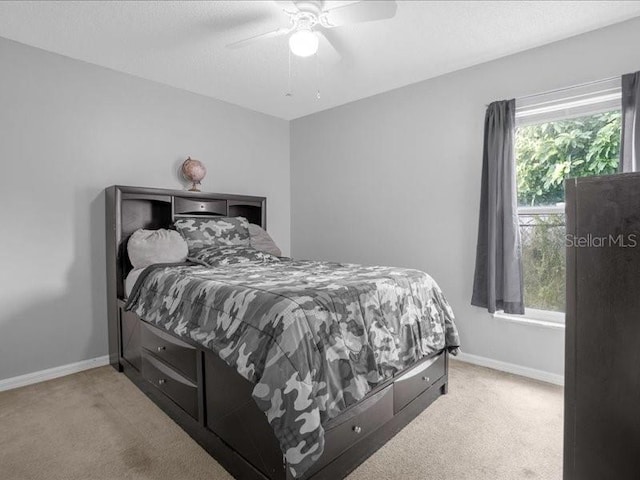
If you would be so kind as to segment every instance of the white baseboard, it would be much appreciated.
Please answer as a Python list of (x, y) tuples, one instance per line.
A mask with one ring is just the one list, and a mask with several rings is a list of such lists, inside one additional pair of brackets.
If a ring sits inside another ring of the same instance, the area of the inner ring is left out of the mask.
[(56, 367), (23, 375), (1, 380), (0, 381), (0, 392), (33, 384), (49, 380), (109, 364), (109, 355), (99, 357)]
[(461, 352), (455, 357), (450, 357), (460, 361), (485, 367), (538, 380), (549, 383), (562, 386), (564, 385), (564, 376), (548, 372), (501, 361)]

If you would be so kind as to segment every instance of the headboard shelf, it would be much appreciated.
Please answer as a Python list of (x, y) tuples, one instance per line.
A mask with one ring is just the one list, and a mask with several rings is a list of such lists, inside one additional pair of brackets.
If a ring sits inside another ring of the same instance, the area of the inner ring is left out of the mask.
[(247, 206), (259, 207), (263, 206), (261, 201), (241, 200), (228, 200), (227, 204), (230, 206), (236, 206), (240, 205)]
[(266, 198), (257, 196), (196, 192), (166, 189), (115, 185), (107, 188), (105, 192), (107, 239), (107, 282), (109, 317), (110, 321), (109, 330), (110, 353), (112, 345), (117, 345), (118, 332), (112, 331), (117, 325), (111, 325), (113, 317), (118, 315), (118, 299), (124, 298), (124, 281), (131, 267), (126, 249), (127, 242), (133, 232), (141, 228), (149, 229), (172, 228), (175, 219), (188, 217), (211, 218), (218, 216), (242, 216), (266, 229)]
[(170, 203), (172, 201), (172, 197), (169, 195), (145, 194), (145, 193), (132, 193), (122, 192), (122, 200), (146, 200), (151, 201), (166, 202)]

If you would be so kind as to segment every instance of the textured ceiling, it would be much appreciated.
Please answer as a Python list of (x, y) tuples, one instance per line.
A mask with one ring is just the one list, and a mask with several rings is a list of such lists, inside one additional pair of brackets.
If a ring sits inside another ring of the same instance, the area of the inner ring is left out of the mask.
[[(272, 39), (237, 50), (225, 48), (227, 43), (288, 25), (288, 20), (276, 3), (269, 1), (153, 2), (6, 2), (0, 2), (0, 36), (57, 53), (226, 101), (286, 119), (292, 119), (405, 85), (616, 23), (640, 15), (640, 1), (423, 1), (399, 1), (396, 18), (332, 29), (335, 43), (339, 45), (343, 58), (339, 60), (326, 45), (320, 44), (319, 60), (292, 57), (292, 97), (285, 97), (288, 83), (288, 50), (286, 37)], [(319, 86), (322, 98), (315, 98)], [(329, 4), (343, 4), (352, 2), (325, 2)]]

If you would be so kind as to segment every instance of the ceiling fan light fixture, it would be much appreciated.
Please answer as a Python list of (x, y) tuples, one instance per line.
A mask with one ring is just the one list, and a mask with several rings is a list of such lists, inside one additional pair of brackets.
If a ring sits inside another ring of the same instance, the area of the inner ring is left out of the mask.
[(319, 44), (318, 36), (310, 29), (299, 29), (290, 36), (289, 41), (289, 46), (292, 53), (297, 56), (306, 57), (313, 55), (317, 52)]

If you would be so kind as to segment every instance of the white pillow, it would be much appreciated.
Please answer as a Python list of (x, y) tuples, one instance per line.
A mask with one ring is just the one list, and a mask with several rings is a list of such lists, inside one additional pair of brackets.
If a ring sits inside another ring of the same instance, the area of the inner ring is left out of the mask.
[(127, 249), (130, 260), (134, 268), (143, 268), (156, 263), (170, 263), (181, 262), (186, 259), (188, 252), (187, 243), (177, 231), (164, 229), (154, 230), (139, 229), (133, 233), (129, 240)]
[(126, 297), (129, 297), (137, 280), (140, 275), (144, 270), (144, 268), (135, 268), (130, 271), (125, 280), (125, 293)]

